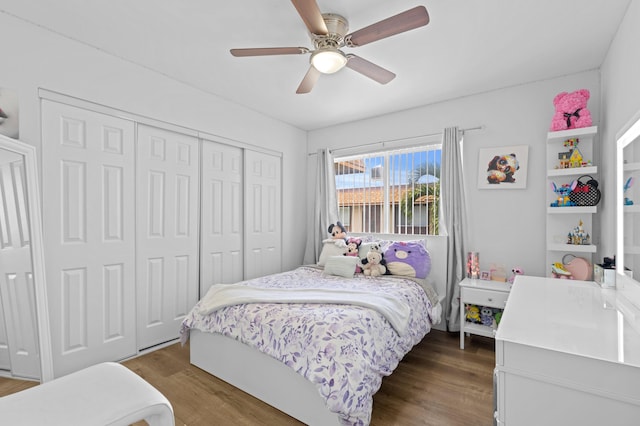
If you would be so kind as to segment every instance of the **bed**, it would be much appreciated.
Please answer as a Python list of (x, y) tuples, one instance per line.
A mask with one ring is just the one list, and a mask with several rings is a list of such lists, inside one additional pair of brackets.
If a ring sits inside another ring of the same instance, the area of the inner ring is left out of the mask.
[(442, 309), (438, 295), (429, 278), (423, 279), (390, 275), (372, 278), (358, 274), (347, 278), (326, 267), (303, 266), (290, 271), (228, 285), (215, 284), (183, 320), (181, 332), (183, 342), (190, 338), (191, 363), (309, 425), (369, 425), (374, 395), (381, 385), (382, 378), (392, 373), (400, 361), (440, 320)]

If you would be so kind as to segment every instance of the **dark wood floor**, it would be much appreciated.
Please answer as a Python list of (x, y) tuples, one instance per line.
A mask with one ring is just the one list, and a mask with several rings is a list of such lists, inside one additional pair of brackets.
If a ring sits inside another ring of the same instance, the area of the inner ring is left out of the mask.
[[(433, 331), (406, 356), (391, 376), (384, 378), (382, 386), (375, 396), (371, 426), (403, 425), (466, 426), (493, 424), (493, 399), (492, 376), (495, 363), (493, 340), (475, 336), (467, 339), (464, 352), (459, 349), (459, 335), (437, 331)], [(177, 425), (300, 425), (297, 421), (275, 409), (199, 369), (189, 364), (189, 347), (176, 344), (125, 362), (126, 366), (144, 378), (164, 394), (171, 402), (174, 408)], [(0, 397), (36, 385), (36, 383), (0, 378)]]

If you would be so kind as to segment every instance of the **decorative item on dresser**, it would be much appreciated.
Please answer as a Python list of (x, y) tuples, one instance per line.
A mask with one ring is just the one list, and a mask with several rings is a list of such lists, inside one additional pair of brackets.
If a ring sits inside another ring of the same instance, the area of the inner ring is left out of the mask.
[[(498, 325), (511, 288), (511, 284), (502, 282), (466, 278), (460, 284), (461, 289), (460, 304), (460, 349), (464, 349), (465, 339), (465, 334), (474, 334), (489, 337), (493, 336)], [(476, 320), (469, 320), (468, 309), (475, 309), (474, 307), (478, 308), (478, 314)], [(483, 317), (482, 308), (490, 308), (492, 317), (489, 323), (487, 316), (490, 312), (486, 311)]]

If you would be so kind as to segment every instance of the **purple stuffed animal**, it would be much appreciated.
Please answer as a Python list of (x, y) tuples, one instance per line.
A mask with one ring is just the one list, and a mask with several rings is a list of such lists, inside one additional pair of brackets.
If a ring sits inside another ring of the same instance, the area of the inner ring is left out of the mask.
[(387, 249), (385, 253), (385, 258), (388, 271), (393, 275), (399, 275), (420, 278), (426, 278), (430, 271), (431, 264), (429, 254), (423, 245), (418, 242), (393, 242)]

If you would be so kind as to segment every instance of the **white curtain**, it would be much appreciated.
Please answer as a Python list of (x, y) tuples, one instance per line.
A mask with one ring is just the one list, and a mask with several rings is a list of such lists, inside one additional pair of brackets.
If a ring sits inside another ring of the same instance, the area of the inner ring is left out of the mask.
[(447, 271), (447, 302), (445, 309), (448, 331), (460, 331), (460, 290), (459, 283), (464, 279), (466, 270), (466, 252), (468, 233), (468, 227), (466, 213), (466, 198), (464, 188), (460, 132), (457, 127), (445, 128), (443, 133), (441, 175), (441, 207), (444, 229), (448, 236)]
[(328, 237), (328, 228), (329, 224), (336, 223), (339, 219), (335, 180), (335, 169), (333, 157), (328, 149), (319, 149), (317, 152), (317, 164), (315, 184), (313, 187), (313, 191), (315, 198), (312, 211), (308, 216), (309, 222), (307, 228), (312, 232), (308, 232), (304, 258), (304, 264), (313, 264), (318, 261), (322, 247), (322, 241)]

